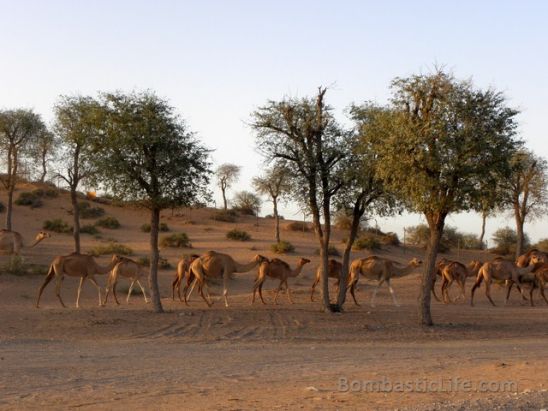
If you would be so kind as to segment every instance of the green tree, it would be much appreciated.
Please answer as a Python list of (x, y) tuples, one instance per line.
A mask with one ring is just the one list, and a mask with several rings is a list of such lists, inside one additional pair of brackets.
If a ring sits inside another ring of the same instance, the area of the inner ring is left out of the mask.
[(282, 199), (288, 195), (291, 189), (290, 180), (290, 170), (283, 165), (278, 164), (268, 169), (263, 177), (255, 177), (252, 182), (256, 191), (260, 194), (269, 196), (273, 204), (273, 214), (275, 221), (275, 235), (276, 243), (281, 242), (280, 233), (280, 229), (278, 207), (279, 200)]
[(260, 209), (261, 204), (261, 200), (258, 196), (253, 193), (244, 190), (244, 191), (237, 192), (233, 200), (233, 208), (238, 211), (244, 214), (257, 216)]
[(369, 136), (370, 142), (377, 157), (377, 169), (386, 186), (400, 197), (410, 211), (424, 214), (430, 231), (420, 289), (418, 313), (420, 324), (433, 325), (430, 307), (430, 292), (435, 272), (435, 262), (447, 215), (453, 212), (473, 209), (478, 203), (482, 195), (479, 182), (490, 172), (501, 178), (509, 173), (508, 159), (516, 149), (514, 118), (518, 111), (507, 107), (504, 96), (493, 90), (478, 90), (469, 81), (457, 81), (449, 74), (438, 71), (432, 74), (412, 76), (408, 78), (397, 78), (392, 82), (393, 95), (392, 102), (394, 114), (391, 120), (386, 122), (387, 132)]
[(13, 203), (13, 195), (18, 179), (19, 166), (21, 165), (23, 155), (32, 143), (36, 136), (43, 132), (45, 126), (40, 116), (31, 110), (19, 109), (15, 110), (4, 110), (0, 111), (0, 147), (6, 152), (6, 173), (1, 177), (1, 181), (8, 193), (8, 198), (6, 210), (5, 229), (11, 231), (12, 227)]
[(320, 246), (322, 301), (325, 310), (340, 311), (340, 305), (330, 303), (328, 285), (328, 272), (329, 244), (331, 233), (331, 207), (333, 197), (341, 187), (343, 182), (336, 173), (339, 163), (345, 156), (345, 141), (347, 135), (336, 122), (330, 107), (326, 105), (324, 100), (326, 88), (319, 88), (316, 98), (288, 99), (279, 102), (271, 101), (253, 113), (251, 126), (257, 134), (257, 145), (267, 161), (284, 160), (298, 180), (294, 187), (296, 195), (301, 195), (300, 189), (305, 191), (308, 208), (312, 216), (315, 233)]
[(221, 165), (217, 168), (216, 173), (217, 181), (222, 193), (224, 209), (226, 212), (228, 205), (226, 194), (227, 189), (231, 187), (234, 183), (238, 181), (239, 176), (241, 167), (234, 164), (226, 163)]
[(35, 168), (40, 170), (38, 181), (44, 184), (48, 171), (48, 166), (55, 157), (60, 145), (60, 142), (56, 134), (44, 127), (44, 128), (36, 137), (32, 146), (32, 152), (31, 157), (35, 165)]
[(157, 278), (159, 256), (158, 237), (161, 209), (193, 205), (198, 201), (210, 199), (207, 187), (210, 174), (209, 151), (200, 144), (186, 124), (166, 101), (149, 92), (127, 94), (119, 93), (103, 94), (100, 100), (103, 114), (102, 127), (103, 133), (96, 143), (95, 162), (102, 187), (119, 199), (138, 202), (150, 210), (150, 269), (149, 280), (155, 312), (163, 312)]

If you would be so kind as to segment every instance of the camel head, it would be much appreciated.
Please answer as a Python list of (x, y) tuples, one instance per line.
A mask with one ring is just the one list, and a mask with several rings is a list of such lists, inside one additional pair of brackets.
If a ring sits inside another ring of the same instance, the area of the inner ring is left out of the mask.
[(300, 258), (299, 263), (298, 261), (298, 265), (304, 266), (306, 264), (312, 262), (308, 259), (304, 258)]
[(258, 254), (254, 256), (253, 260), (258, 264), (260, 264), (264, 262), (268, 262), (269, 261), (268, 258), (265, 257), (261, 255)]
[(418, 267), (422, 265), (423, 261), (415, 257), (414, 258), (410, 260), (409, 265), (414, 267)]
[(42, 231), (40, 231), (36, 236), (34, 242), (30, 247), (34, 247), (35, 246), (42, 241), (47, 238), (50, 238), (51, 236), (48, 232)]
[(546, 260), (546, 256), (542, 254), (537, 252), (537, 253), (532, 254), (529, 260), (529, 265), (533, 265), (534, 266), (543, 264), (547, 262)]
[(113, 266), (124, 260), (124, 257), (120, 256), (116, 254), (113, 254), (111, 261), (111, 262)]

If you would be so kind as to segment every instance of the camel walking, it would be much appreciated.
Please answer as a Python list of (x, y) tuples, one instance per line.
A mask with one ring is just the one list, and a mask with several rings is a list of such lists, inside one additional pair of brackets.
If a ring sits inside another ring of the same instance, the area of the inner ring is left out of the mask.
[(534, 266), (532, 273), (520, 276), (519, 280), (521, 284), (528, 282), (530, 283), (530, 290), (529, 297), (531, 306), (534, 306), (533, 296), (533, 292), (537, 287), (546, 304), (548, 304), (548, 300), (545, 294), (545, 287), (548, 282), (548, 263), (545, 258), (545, 255), (535, 255), (531, 257), (530, 263)]
[(531, 264), (531, 260), (534, 256), (536, 263), (541, 262), (548, 263), (548, 255), (545, 253), (536, 249), (532, 249), (524, 254), (520, 256), (516, 259), (516, 266), (520, 268), (526, 267)]
[(465, 282), (468, 277), (476, 277), (480, 269), (483, 264), (479, 261), (473, 260), (466, 266), (458, 261), (452, 261), (444, 265), (441, 270), (441, 274), (443, 279), (441, 289), (443, 301), (445, 303), (452, 302), (449, 296), (448, 289), (455, 280), (461, 289), (461, 294), (456, 299), (465, 298)]
[[(342, 263), (341, 263), (334, 259), (329, 259), (328, 264), (328, 278), (332, 278), (336, 279), (337, 295), (338, 291), (342, 274)], [(316, 276), (311, 288), (311, 293), (310, 298), (313, 303), (314, 300), (315, 288), (320, 281), (321, 277), (322, 268), (323, 267), (319, 266), (316, 271)]]
[(262, 295), (262, 288), (267, 276), (271, 278), (279, 279), (279, 284), (274, 297), (274, 303), (277, 304), (277, 299), (282, 286), (285, 284), (287, 294), (289, 302), (293, 304), (287, 280), (291, 277), (297, 277), (302, 272), (302, 268), (308, 263), (310, 263), (310, 260), (304, 258), (300, 258), (295, 269), (291, 269), (288, 263), (278, 258), (275, 258), (270, 261), (264, 261), (260, 264), (257, 278), (255, 282), (253, 291), (252, 304), (255, 302), (255, 298), (257, 291), (263, 304), (266, 304)]
[(29, 246), (25, 246), (23, 242), (23, 237), (19, 232), (6, 230), (0, 230), (0, 254), (16, 255), (20, 255), (22, 248), (32, 248), (34, 247), (46, 238), (50, 238), (52, 236), (50, 234), (44, 231), (39, 231), (35, 238), (33, 244)]
[(200, 256), (196, 254), (190, 255), (185, 255), (178, 261), (176, 275), (175, 273), (175, 278), (172, 283), (172, 300), (175, 300), (175, 290), (177, 290), (178, 296), (180, 301), (183, 301), (180, 291), (183, 280), (185, 281), (185, 285), (183, 291), (185, 294), (192, 282), (193, 278), (190, 272), (190, 263)]
[(129, 300), (136, 282), (139, 286), (143, 295), (146, 304), (149, 302), (144, 288), (139, 280), (145, 277), (147, 274), (142, 266), (134, 260), (124, 257), (120, 257), (120, 262), (116, 264), (110, 273), (105, 290), (105, 295), (103, 305), (106, 305), (110, 291), (112, 291), (116, 304), (120, 304), (117, 298), (116, 289), (119, 276), (129, 279), (131, 281), (126, 300), (129, 305)]
[(394, 261), (376, 256), (370, 256), (370, 257), (354, 260), (350, 267), (350, 277), (347, 289), (349, 288), (355, 304), (359, 306), (356, 300), (354, 293), (360, 274), (370, 280), (376, 280), (377, 284), (374, 289), (370, 303), (371, 307), (375, 307), (375, 300), (379, 287), (386, 282), (395, 306), (399, 306), (393, 289), (391, 285), (391, 279), (406, 276), (414, 272), (423, 262), (416, 258), (411, 259), (409, 263), (403, 267), (399, 266)]
[(62, 306), (66, 307), (62, 300), (60, 292), (63, 279), (65, 275), (75, 277), (80, 277), (80, 281), (77, 293), (76, 306), (79, 309), (79, 303), (82, 286), (85, 280), (89, 279), (98, 290), (99, 304), (102, 307), (101, 288), (93, 276), (96, 274), (105, 274), (111, 271), (121, 260), (120, 256), (113, 255), (110, 263), (106, 266), (102, 266), (98, 265), (93, 256), (82, 254), (73, 253), (65, 256), (59, 256), (55, 257), (49, 268), (47, 275), (39, 291), (36, 303), (36, 308), (39, 308), (39, 303), (43, 290), (54, 277), (56, 278), (56, 294)]
[(436, 264), (435, 269), (436, 267), (436, 274), (433, 279), (432, 282), (432, 286), (431, 290), (432, 294), (436, 300), (436, 301), (441, 302), (440, 298), (437, 295), (435, 289), (435, 285), (437, 280), (437, 276), (443, 279), (442, 272), (443, 267), (451, 262), (451, 260), (449, 260), (444, 257), (442, 257)]
[[(207, 283), (208, 278), (222, 277), (223, 281), (223, 294), (225, 305), (228, 308), (228, 280), (233, 273), (242, 273), (250, 271), (267, 259), (263, 256), (259, 255), (255, 255), (253, 259), (246, 264), (241, 264), (237, 262), (229, 255), (213, 251), (209, 251), (193, 261), (190, 265), (190, 271), (189, 275), (193, 276), (192, 286), (188, 294), (184, 293), (184, 301), (187, 302), (195, 286), (198, 285), (198, 291), (209, 307), (213, 304), (210, 297)], [(207, 294), (207, 299), (204, 293), (204, 287)]]
[(471, 306), (474, 306), (473, 302), (475, 290), (480, 286), (483, 281), (485, 282), (485, 292), (488, 299), (493, 306), (496, 306), (490, 295), (490, 287), (493, 280), (494, 280), (506, 283), (507, 291), (505, 300), (505, 304), (507, 304), (512, 287), (515, 283), (523, 298), (526, 299), (520, 286), (519, 277), (521, 275), (529, 273), (534, 269), (534, 265), (531, 264), (526, 267), (520, 268), (514, 263), (498, 257), (492, 261), (484, 263), (479, 270), (474, 284), (471, 291)]

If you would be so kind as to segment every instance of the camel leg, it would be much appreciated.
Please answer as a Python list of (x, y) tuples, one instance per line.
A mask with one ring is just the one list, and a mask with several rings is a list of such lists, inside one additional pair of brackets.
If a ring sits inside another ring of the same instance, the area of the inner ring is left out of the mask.
[(497, 306), (496, 305), (492, 299), (490, 295), (490, 281), (486, 281), (485, 284), (485, 292), (488, 299), (491, 303), (493, 306)]
[(56, 294), (63, 308), (66, 308), (66, 306), (63, 301), (61, 297), (61, 293), (60, 292), (62, 284), (64, 277), (65, 276), (61, 275), (57, 277), (56, 290)]
[(447, 301), (448, 297), (447, 288), (449, 283), (447, 279), (445, 278), (443, 278), (441, 288), (442, 299), (444, 304), (446, 304), (449, 302)]
[(530, 290), (529, 295), (530, 303), (533, 308), (534, 305), (533, 296), (533, 292), (535, 288), (534, 285), (533, 285)]
[(105, 294), (103, 302), (103, 305), (106, 305), (108, 300), (108, 297), (110, 292), (111, 284), (109, 280), (105, 289)]
[(360, 305), (357, 301), (355, 295), (355, 289), (357, 282), (358, 281), (351, 281), (349, 285), (347, 287), (347, 291), (349, 288), (350, 292), (350, 293), (356, 306), (360, 306)]
[(539, 284), (540, 292), (541, 294), (546, 303), (547, 304), (548, 304), (548, 300), (545, 295), (544, 288), (544, 284), (542, 283)]
[(514, 282), (510, 280), (506, 280), (506, 283), (507, 291), (504, 305), (507, 305), (507, 301), (508, 302), (511, 290), (514, 284)]
[(225, 304), (225, 308), (229, 306), (228, 301), (228, 297), (227, 299), (228, 293), (228, 281), (229, 277), (228, 273), (223, 272), (223, 295)]
[(433, 279), (431, 291), (433, 295), (437, 302), (441, 302), (441, 301), (438, 297), (435, 290), (435, 286), (437, 277), (437, 273), (436, 275)]
[(187, 295), (187, 291), (188, 285), (185, 285), (185, 286), (183, 290), (184, 300), (185, 305), (189, 306), (188, 305), (188, 301), (190, 301), (190, 297), (198, 281), (199, 281), (197, 277), (195, 277), (190, 288), (190, 290)]
[(259, 295), (263, 304), (265, 305), (267, 304), (264, 299), (263, 296), (262, 291), (264, 283), (264, 279), (263, 279), (260, 284), (258, 290)]
[(42, 293), (45, 288), (53, 278), (55, 275), (54, 271), (51, 268), (50, 270), (45, 278), (45, 279), (39, 290), (35, 306), (37, 307), (35, 308), (39, 308), (39, 303)]
[(483, 276), (481, 275), (479, 275), (476, 280), (471, 290), (471, 300), (470, 302), (471, 306), (475, 306), (473, 302), (475, 290), (480, 286), (483, 280)]
[(76, 307), (77, 308), (79, 308), (79, 303), (82, 287), (84, 282), (86, 278), (85, 276), (82, 276), (80, 280), (77, 292)]
[(294, 304), (294, 301), (292, 299), (289, 286), (288, 287), (287, 279), (285, 282), (286, 286), (286, 290), (289, 302), (291, 303), (289, 304)]
[(129, 304), (130, 297), (136, 280), (132, 280), (130, 284), (130, 285), (127, 296), (126, 301), (127, 304)]
[[(172, 300), (175, 301), (175, 289), (177, 288), (180, 297), (180, 284), (178, 274), (175, 279), (172, 283)], [(179, 287), (176, 286), (179, 285)]]
[(384, 281), (384, 279), (381, 279), (377, 284), (374, 289), (372, 295), (370, 305), (371, 307), (375, 307), (375, 301), (377, 293), (380, 287)]
[[(209, 292), (207, 288), (207, 284), (201, 283), (200, 283), (199, 287), (199, 291), (203, 299), (205, 300), (208, 307), (211, 307), (213, 303), (212, 303)], [(204, 286), (206, 287), (207, 297), (204, 295)]]
[(146, 294), (145, 290), (143, 286), (138, 279), (137, 281), (136, 281), (140, 288), (144, 297), (145, 301), (145, 303), (149, 303), (149, 301)]
[(462, 298), (464, 300), (466, 298), (465, 295), (465, 280), (461, 281), (457, 281), (458, 284), (461, 290), (461, 294), (457, 298), (455, 301)]
[(91, 283), (95, 286), (98, 292), (99, 304), (99, 306), (103, 306), (102, 302), (101, 293), (101, 288), (95, 279), (93, 275), (88, 277)]
[(276, 291), (274, 299), (274, 303), (277, 304), (278, 304), (277, 301), (278, 296), (280, 291), (282, 287), (283, 281), (280, 281), (280, 282)]
[(311, 290), (310, 300), (313, 302), (314, 300), (315, 287), (316, 287), (319, 281), (319, 278), (316, 278), (312, 285)]
[(386, 282), (390, 293), (392, 297), (394, 305), (398, 307), (400, 306), (396, 298), (395, 293), (391, 285), (390, 280), (387, 280)]

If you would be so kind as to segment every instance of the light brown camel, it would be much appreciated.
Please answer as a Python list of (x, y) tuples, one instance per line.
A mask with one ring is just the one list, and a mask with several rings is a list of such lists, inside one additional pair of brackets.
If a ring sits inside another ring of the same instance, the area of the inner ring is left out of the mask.
[[(184, 292), (184, 300), (187, 304), (187, 298), (190, 297), (195, 286), (198, 285), (198, 291), (208, 306), (213, 305), (209, 294), (207, 282), (208, 278), (223, 277), (223, 294), (225, 305), (228, 308), (228, 280), (233, 273), (243, 273), (251, 270), (267, 259), (260, 255), (255, 255), (253, 259), (247, 264), (241, 264), (237, 262), (229, 255), (213, 251), (209, 251), (193, 261), (190, 266), (190, 275), (194, 277), (191, 288), (188, 294)], [(207, 298), (204, 294), (204, 286), (206, 290)]]
[(490, 295), (490, 290), (491, 282), (495, 280), (496, 281), (504, 282), (507, 288), (507, 292), (505, 300), (505, 304), (507, 303), (512, 287), (515, 283), (523, 298), (526, 299), (520, 286), (519, 285), (519, 276), (525, 274), (529, 273), (534, 269), (534, 265), (531, 264), (526, 267), (520, 268), (513, 262), (497, 257), (492, 261), (484, 263), (479, 270), (474, 284), (471, 291), (471, 306), (474, 305), (473, 301), (475, 290), (481, 285), (482, 281), (485, 281), (485, 292), (488, 299), (493, 306), (496, 306)]
[[(342, 263), (341, 263), (334, 259), (329, 259), (328, 264), (328, 278), (332, 278), (336, 279), (336, 286), (338, 291), (340, 283), (342, 272)], [(321, 277), (322, 268), (323, 267), (319, 266), (316, 271), (316, 276), (311, 288), (311, 295), (310, 297), (311, 301), (314, 301), (314, 296), (315, 288), (320, 281)]]
[(85, 280), (89, 279), (98, 291), (99, 301), (99, 305), (102, 305), (101, 293), (101, 289), (94, 277), (95, 274), (105, 274), (111, 271), (121, 260), (120, 256), (113, 255), (110, 263), (106, 267), (98, 265), (93, 256), (82, 254), (73, 253), (65, 256), (56, 256), (51, 264), (43, 284), (40, 287), (36, 303), (38, 309), (41, 296), (44, 289), (51, 280), (56, 276), (56, 294), (62, 306), (66, 307), (62, 300), (60, 293), (62, 282), (65, 275), (75, 277), (81, 277), (78, 289), (76, 303), (76, 307), (79, 308), (79, 301), (82, 287)]
[(348, 287), (356, 305), (359, 305), (356, 300), (354, 292), (357, 283), (361, 274), (368, 279), (377, 281), (377, 285), (374, 287), (370, 305), (374, 308), (376, 295), (380, 286), (386, 282), (392, 297), (394, 305), (399, 306), (390, 282), (392, 278), (397, 278), (409, 275), (414, 272), (423, 262), (416, 258), (411, 259), (409, 263), (403, 267), (396, 265), (397, 263), (391, 260), (375, 256), (354, 260), (350, 267), (350, 277)]
[(106, 305), (110, 290), (112, 290), (116, 304), (120, 304), (117, 298), (116, 289), (118, 278), (123, 277), (128, 279), (131, 281), (126, 301), (129, 305), (129, 301), (135, 282), (139, 285), (145, 300), (145, 304), (149, 302), (144, 288), (139, 280), (147, 275), (142, 265), (133, 260), (126, 257), (120, 257), (121, 261), (113, 268), (107, 280), (103, 305)]
[(529, 265), (533, 256), (536, 258), (536, 262), (547, 262), (548, 264), (548, 257), (545, 252), (540, 251), (537, 249), (533, 249), (520, 256), (516, 259), (516, 266), (521, 268), (526, 267)]
[(548, 262), (546, 262), (543, 256), (535, 255), (531, 257), (530, 263), (534, 266), (532, 273), (523, 275), (519, 278), (521, 285), (525, 282), (531, 283), (530, 288), (530, 295), (529, 295), (531, 306), (534, 306), (533, 295), (534, 289), (539, 288), (540, 294), (548, 305), (548, 300), (545, 294), (545, 287), (548, 282)]
[(23, 239), (20, 233), (15, 231), (4, 230), (0, 230), (0, 254), (19, 255), (23, 248), (32, 248), (45, 239), (51, 237), (49, 233), (42, 231), (38, 232), (36, 236), (33, 244), (29, 246), (25, 246), (23, 243)]
[(282, 287), (285, 283), (288, 299), (291, 304), (293, 304), (287, 280), (291, 277), (296, 277), (301, 273), (302, 269), (310, 260), (304, 258), (300, 258), (295, 269), (291, 269), (288, 263), (278, 258), (275, 258), (270, 261), (263, 261), (259, 267), (258, 274), (255, 282), (253, 291), (252, 304), (254, 303), (257, 290), (263, 304), (266, 304), (262, 295), (262, 288), (267, 276), (272, 278), (279, 279), (279, 284), (274, 297), (274, 303), (277, 304), (277, 298)]
[(441, 270), (443, 280), (441, 288), (443, 301), (445, 303), (451, 302), (448, 290), (455, 280), (461, 289), (461, 293), (457, 299), (461, 298), (465, 299), (465, 282), (468, 277), (476, 277), (480, 268), (484, 264), (479, 261), (473, 260), (466, 266), (458, 261), (452, 261), (444, 265)]
[(172, 283), (172, 299), (175, 300), (175, 290), (177, 290), (178, 296), (180, 301), (183, 301), (180, 291), (183, 280), (185, 280), (184, 292), (185, 294), (192, 282), (193, 278), (190, 273), (190, 264), (197, 258), (199, 258), (199, 255), (195, 254), (183, 256), (178, 262), (174, 281)]
[(449, 260), (444, 257), (442, 257), (436, 264), (436, 274), (433, 279), (432, 284), (432, 289), (431, 287), (432, 294), (436, 300), (436, 301), (441, 302), (440, 298), (437, 295), (435, 290), (435, 286), (437, 279), (437, 277), (443, 278), (442, 275), (442, 270), (444, 266), (451, 262), (451, 260)]

